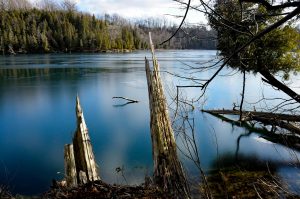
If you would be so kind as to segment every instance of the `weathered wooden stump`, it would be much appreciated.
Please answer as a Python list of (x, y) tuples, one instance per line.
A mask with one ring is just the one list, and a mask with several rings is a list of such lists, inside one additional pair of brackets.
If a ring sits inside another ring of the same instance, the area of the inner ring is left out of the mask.
[(91, 181), (100, 180), (99, 174), (98, 173), (98, 169), (95, 160), (90, 139), (88, 132), (88, 129), (85, 122), (83, 112), (80, 103), (78, 95), (76, 101), (76, 107), (77, 127), (73, 139), (73, 144), (69, 144), (65, 145), (65, 150), (64, 154), (65, 162), (65, 171), (67, 186), (71, 187), (76, 186), (79, 184), (84, 184)]
[(149, 102), (151, 121), (150, 119), (150, 124), (152, 143), (153, 156), (154, 166), (154, 181), (157, 186), (161, 187), (165, 191), (175, 195), (176, 196), (182, 198), (189, 198), (189, 189), (183, 169), (177, 155), (176, 144), (173, 131), (169, 117), (166, 98), (165, 97), (164, 92), (159, 73), (159, 67), (158, 62), (155, 56), (153, 44), (151, 38), (151, 34), (149, 33), (153, 64), (153, 71), (150, 70), (150, 66), (149, 61), (145, 57), (145, 66), (148, 86)]

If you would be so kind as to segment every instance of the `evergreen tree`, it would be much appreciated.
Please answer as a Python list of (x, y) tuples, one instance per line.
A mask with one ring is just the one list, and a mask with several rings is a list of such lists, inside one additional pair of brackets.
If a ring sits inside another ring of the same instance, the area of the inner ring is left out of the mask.
[[(28, 6), (24, 9), (11, 5), (8, 7), (4, 6), (0, 11), (0, 38), (2, 38), (1, 49), (3, 53), (9, 53), (10, 48), (16, 52), (41, 53), (46, 52), (87, 51), (98, 51), (114, 49), (144, 49), (148, 47), (148, 32), (154, 30), (153, 28), (143, 29), (137, 26), (133, 26), (120, 17), (113, 17), (106, 15), (105, 19), (99, 19), (93, 15), (80, 13), (74, 10), (72, 6), (62, 11), (55, 6), (47, 5), (44, 10), (35, 8), (30, 9)], [(170, 28), (164, 31), (174, 31)], [(169, 45), (166, 47), (175, 47)]]

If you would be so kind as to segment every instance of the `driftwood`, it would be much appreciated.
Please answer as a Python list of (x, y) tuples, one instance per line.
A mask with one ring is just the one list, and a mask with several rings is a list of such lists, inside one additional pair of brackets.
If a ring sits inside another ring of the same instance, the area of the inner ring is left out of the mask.
[(84, 184), (88, 182), (92, 182), (96, 180), (101, 180), (98, 173), (98, 169), (96, 164), (88, 131), (84, 118), (81, 106), (80, 105), (79, 97), (77, 95), (76, 102), (77, 128), (73, 138), (73, 144), (69, 144), (65, 146), (65, 170), (67, 186), (69, 187), (76, 186), (79, 184)]
[(184, 198), (189, 198), (189, 189), (183, 169), (177, 155), (176, 146), (174, 135), (169, 117), (166, 100), (163, 89), (159, 72), (159, 66), (157, 60), (155, 56), (154, 49), (151, 38), (151, 34), (149, 33), (153, 64), (153, 71), (150, 70), (150, 66), (149, 61), (145, 57), (145, 65), (148, 87), (149, 100), (150, 114), (151, 119), (150, 124), (152, 143), (153, 156), (154, 166), (154, 183), (165, 191), (173, 194), (177, 197)]
[(116, 98), (121, 99), (127, 100), (129, 103), (138, 103), (139, 101), (131, 99), (124, 97), (111, 97), (114, 99), (118, 99)]

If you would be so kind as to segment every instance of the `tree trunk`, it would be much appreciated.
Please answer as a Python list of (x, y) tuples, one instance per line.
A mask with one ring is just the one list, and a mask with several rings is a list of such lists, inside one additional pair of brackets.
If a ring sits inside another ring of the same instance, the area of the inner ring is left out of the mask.
[(287, 86), (281, 82), (276, 79), (269, 71), (265, 69), (261, 69), (259, 72), (265, 79), (262, 80), (273, 86), (277, 88), (285, 93), (293, 99), (299, 103), (300, 103), (300, 95), (298, 94)]
[(176, 143), (175, 144), (174, 134), (172, 129), (167, 107), (167, 103), (165, 98), (163, 89), (159, 73), (159, 66), (156, 58), (154, 52), (154, 48), (151, 39), (151, 34), (149, 34), (152, 53), (153, 63), (153, 73), (150, 69), (149, 62), (145, 57), (145, 65), (148, 87), (149, 100), (150, 114), (151, 118), (150, 120), (150, 124), (152, 143), (153, 154), (154, 168), (154, 182), (165, 191), (175, 195), (176, 197), (185, 198), (189, 198), (189, 189), (182, 166), (177, 156)]

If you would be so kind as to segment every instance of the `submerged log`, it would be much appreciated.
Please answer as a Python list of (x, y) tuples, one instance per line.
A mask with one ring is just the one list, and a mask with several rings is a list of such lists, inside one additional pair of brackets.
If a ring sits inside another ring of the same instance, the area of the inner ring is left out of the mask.
[(98, 172), (98, 169), (96, 164), (88, 131), (84, 118), (82, 109), (80, 105), (79, 97), (77, 95), (76, 102), (77, 128), (73, 138), (73, 144), (65, 146), (65, 166), (66, 174), (67, 186), (75, 186), (79, 184), (84, 184), (88, 182), (92, 182), (100, 179)]
[(176, 145), (173, 131), (169, 117), (166, 100), (163, 89), (159, 72), (159, 66), (157, 60), (155, 56), (154, 49), (151, 38), (151, 34), (149, 33), (153, 64), (153, 73), (150, 69), (149, 61), (145, 57), (145, 67), (147, 79), (149, 99), (150, 117), (151, 115), (150, 124), (151, 133), (154, 167), (154, 183), (160, 187), (165, 191), (174, 194), (178, 197), (183, 198), (189, 198), (189, 189), (183, 169), (177, 155)]

